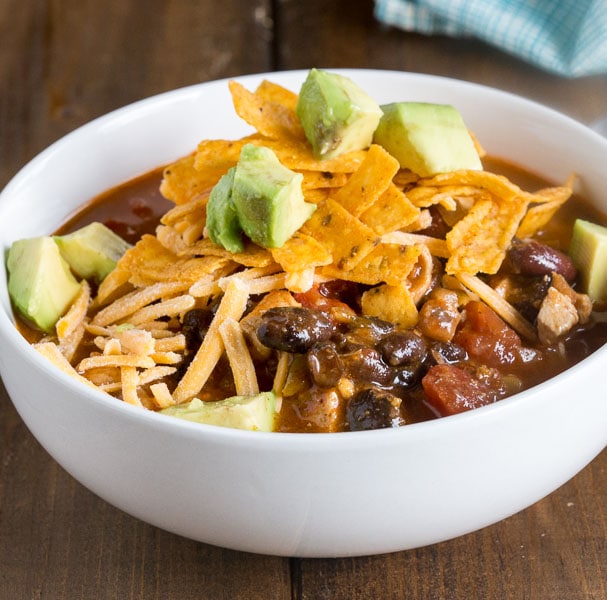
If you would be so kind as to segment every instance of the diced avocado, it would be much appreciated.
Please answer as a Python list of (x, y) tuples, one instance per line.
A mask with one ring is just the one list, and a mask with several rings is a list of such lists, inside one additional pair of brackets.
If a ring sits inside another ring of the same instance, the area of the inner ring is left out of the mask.
[(469, 132), (459, 112), (452, 106), (448, 105), (414, 102), (399, 102), (381, 106), (383, 114), (374, 135), (374, 142), (382, 146), (399, 161), (402, 168), (406, 168), (423, 177), (462, 169), (471, 170), (482, 170), (481, 161)]
[(195, 398), (185, 406), (177, 406), (165, 408), (161, 412), (167, 415), (201, 423), (239, 429), (270, 432), (274, 429), (275, 407), (275, 394), (271, 392), (263, 392), (253, 396), (235, 396), (219, 401), (205, 402)]
[(316, 205), (305, 202), (302, 187), (303, 174), (292, 171), (282, 165), (271, 149), (246, 143), (242, 150), (235, 172), (232, 193), (232, 200), (237, 213), (240, 225), (247, 236), (258, 245), (268, 248), (281, 247), (303, 224), (315, 210)]
[(94, 222), (69, 234), (53, 237), (62, 255), (77, 276), (89, 280), (102, 281), (115, 267), (117, 262), (127, 250), (132, 246), (106, 226), (98, 222)]
[(569, 255), (580, 272), (584, 288), (589, 297), (594, 301), (607, 301), (607, 228), (603, 226), (581, 219), (577, 219), (574, 224), (573, 232), (569, 250)]
[(62, 257), (56, 244), (50, 236), (38, 237), (19, 240), (11, 245), (7, 258), (8, 278), (8, 291), (15, 307), (23, 316), (47, 333), (52, 332), (57, 321), (67, 310), (80, 290), (80, 285), (71, 272), (68, 264)]
[(382, 115), (379, 105), (365, 92), (347, 77), (317, 69), (311, 69), (300, 90), (296, 108), (296, 112), (306, 135), (313, 148), (315, 156), (319, 159), (328, 159), (349, 151), (365, 149), (371, 144), (373, 135)]
[(211, 191), (206, 210), (206, 225), (208, 234), (212, 241), (233, 253), (242, 252), (244, 247), (241, 235), (242, 231), (235, 206), (232, 200), (232, 188), (236, 169), (233, 167), (221, 178)]

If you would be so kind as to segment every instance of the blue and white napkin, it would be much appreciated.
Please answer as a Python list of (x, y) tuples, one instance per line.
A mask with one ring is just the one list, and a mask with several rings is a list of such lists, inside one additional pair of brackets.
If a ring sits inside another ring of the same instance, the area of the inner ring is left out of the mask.
[(460, 36), (475, 37), (544, 69), (565, 77), (577, 77), (586, 75), (607, 74), (607, 0), (375, 0), (375, 17), (380, 22), (406, 30), (427, 34), (444, 34), (456, 37)]

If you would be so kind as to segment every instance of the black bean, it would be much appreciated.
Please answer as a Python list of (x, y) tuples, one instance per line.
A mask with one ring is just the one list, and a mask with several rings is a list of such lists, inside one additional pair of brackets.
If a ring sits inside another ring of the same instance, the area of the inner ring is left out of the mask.
[(370, 388), (361, 391), (354, 395), (348, 403), (346, 410), (346, 416), (347, 428), (351, 431), (357, 431), (396, 427), (400, 425), (400, 407), (401, 399), (385, 391)]
[(213, 312), (208, 309), (197, 308), (186, 312), (182, 321), (182, 332), (186, 339), (186, 348), (191, 351), (196, 351), (200, 345), (206, 334), (213, 318)]
[(514, 266), (521, 274), (528, 275), (549, 275), (553, 272), (557, 272), (569, 282), (575, 281), (577, 270), (573, 262), (569, 256), (563, 252), (544, 244), (539, 243), (535, 240), (529, 240), (527, 241), (514, 243), (508, 252), (509, 259)]
[(267, 347), (292, 353), (305, 353), (316, 343), (328, 340), (336, 330), (336, 326), (333, 320), (325, 313), (321, 311), (316, 311), (301, 307), (278, 307), (267, 310), (262, 316), (262, 321), (257, 331), (257, 335), (261, 343)]
[(468, 357), (466, 350), (460, 346), (452, 342), (434, 342), (431, 347), (430, 351), (435, 363), (442, 364), (446, 363), (451, 364), (466, 360)]
[(374, 346), (385, 336), (395, 329), (393, 324), (375, 317), (357, 317), (348, 324), (348, 330), (346, 334), (347, 339), (351, 344), (358, 345)]
[(397, 386), (401, 388), (408, 389), (416, 385), (421, 380), (422, 376), (425, 372), (424, 363), (418, 363), (411, 365), (407, 365), (399, 367), (393, 367), (394, 378), (393, 379), (393, 385)]
[(379, 346), (380, 351), (385, 362), (392, 366), (408, 365), (421, 362), (425, 359), (427, 351), (427, 345), (423, 338), (410, 331), (397, 331), (390, 334), (383, 339)]
[(327, 342), (315, 344), (308, 352), (307, 355), (308, 367), (313, 380), (319, 387), (327, 388), (336, 386), (343, 374), (343, 364), (334, 344)]
[(380, 353), (375, 348), (365, 347), (341, 356), (343, 362), (351, 378), (357, 381), (368, 383), (374, 383), (380, 385), (386, 385), (392, 382), (394, 375), (389, 366), (383, 361)]

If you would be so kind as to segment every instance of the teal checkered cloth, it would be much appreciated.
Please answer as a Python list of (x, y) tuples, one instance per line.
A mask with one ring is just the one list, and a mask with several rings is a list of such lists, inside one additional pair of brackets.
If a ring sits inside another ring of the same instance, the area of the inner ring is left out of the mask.
[(607, 0), (375, 0), (375, 16), (380, 22), (406, 30), (427, 34), (441, 34), (479, 38), (535, 65), (562, 76), (571, 77), (599, 74), (607, 74)]

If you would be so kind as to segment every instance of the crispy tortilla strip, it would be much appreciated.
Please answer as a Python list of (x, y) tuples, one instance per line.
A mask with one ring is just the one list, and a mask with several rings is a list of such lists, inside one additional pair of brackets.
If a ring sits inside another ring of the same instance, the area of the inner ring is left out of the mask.
[(257, 379), (255, 367), (246, 343), (244, 335), (237, 321), (228, 317), (223, 321), (219, 327), (219, 332), (224, 345), (227, 357), (231, 368), (237, 395), (255, 395), (259, 393), (259, 387)]
[(237, 163), (243, 146), (248, 143), (257, 143), (261, 144), (264, 140), (257, 133), (237, 140), (205, 139), (198, 144), (194, 160), (194, 168), (200, 172), (202, 178), (204, 175), (204, 185), (211, 189), (224, 174)]
[(387, 190), (399, 168), (399, 162), (378, 144), (372, 144), (369, 149), (360, 167), (351, 175), (346, 184), (333, 195), (333, 200), (339, 203), (354, 216), (358, 217), (375, 203), (382, 194)]
[[(259, 136), (248, 138), (248, 143), (264, 146), (272, 150), (283, 165), (288, 168), (295, 171), (316, 171), (332, 173), (352, 173), (357, 170), (362, 163), (366, 155), (364, 150), (348, 152), (331, 159), (319, 160), (315, 158), (311, 146), (305, 141), (286, 139), (275, 140)], [(200, 169), (204, 168), (201, 158), (200, 164), (197, 156), (196, 166)], [(235, 160), (231, 166), (237, 162), (238, 155)]]
[(420, 251), (416, 267), (412, 269), (407, 279), (408, 288), (413, 302), (417, 305), (424, 297), (432, 285), (434, 276), (434, 263), (431, 252), (427, 246), (423, 245), (417, 246)]
[(129, 323), (136, 325), (150, 321), (154, 321), (160, 318), (176, 316), (185, 313), (195, 305), (195, 299), (191, 296), (186, 294), (178, 297), (168, 299), (142, 308), (132, 314), (129, 318)]
[(457, 278), (464, 286), (475, 294), (488, 305), (521, 336), (532, 342), (536, 342), (537, 338), (535, 329), (519, 312), (492, 288), (477, 277), (466, 273), (461, 272), (454, 274)]
[(155, 362), (150, 356), (128, 355), (123, 354), (121, 355), (98, 355), (92, 356), (82, 359), (75, 369), (81, 373), (89, 370), (104, 367), (123, 367), (128, 366), (148, 369), (155, 366)]
[(552, 218), (558, 210), (572, 195), (572, 187), (568, 186), (549, 188), (541, 190), (532, 196), (531, 202), (536, 204), (531, 206), (522, 220), (516, 234), (519, 238), (523, 239), (532, 236), (545, 226)]
[(382, 243), (389, 244), (412, 245), (422, 245), (426, 246), (432, 255), (441, 258), (447, 258), (451, 255), (444, 240), (421, 234), (412, 233), (397, 231), (383, 235), (381, 239)]
[(400, 169), (393, 179), (393, 183), (401, 189), (407, 190), (417, 183), (420, 178), (417, 174), (407, 169)]
[(295, 112), (298, 99), (298, 94), (274, 82), (264, 79), (259, 85), (255, 91), (255, 94), (261, 98), (274, 103), (280, 104), (289, 109)]
[(156, 364), (161, 365), (172, 365), (177, 364), (181, 362), (183, 358), (181, 354), (174, 352), (155, 352), (150, 355)]
[(214, 173), (210, 177), (208, 172), (204, 172), (195, 168), (195, 155), (193, 153), (180, 159), (168, 166), (164, 169), (160, 187), (161, 194), (167, 199), (178, 205), (185, 204), (200, 194), (207, 194), (217, 180)]
[(188, 223), (202, 219), (204, 222), (206, 211), (206, 205), (208, 201), (208, 195), (197, 195), (186, 203), (177, 205), (169, 210), (161, 217), (160, 222), (165, 225), (174, 227), (179, 224), (184, 222)]
[(122, 395), (122, 400), (137, 407), (144, 407), (137, 393), (137, 388), (139, 383), (138, 373), (136, 367), (125, 366), (120, 369), (121, 373)]
[(461, 198), (476, 197), (480, 194), (489, 193), (484, 190), (472, 185), (456, 185), (434, 186), (419, 185), (407, 191), (407, 196), (414, 205), (421, 208), (426, 208), (435, 205), (444, 205), (447, 209), (452, 208), (453, 198)]
[(183, 352), (186, 347), (186, 337), (181, 333), (172, 335), (162, 338), (156, 338), (154, 341), (154, 352)]
[(315, 282), (315, 267), (310, 267), (299, 271), (289, 272), (285, 274), (284, 285), (288, 291), (296, 293), (302, 293), (311, 289)]
[(283, 104), (278, 97), (276, 90), (271, 91), (267, 85), (262, 93), (253, 93), (249, 91), (239, 82), (232, 80), (228, 84), (236, 112), (242, 119), (258, 131), (263, 136), (272, 139), (287, 139), (304, 140), (305, 136), (302, 126), (290, 102)]
[[(287, 379), (291, 361), (291, 355), (287, 352), (280, 351), (272, 388), (273, 392), (279, 397), (281, 397)], [(277, 408), (276, 412), (280, 412), (280, 408)]]
[(303, 177), (302, 188), (305, 194), (308, 190), (337, 188), (341, 188), (348, 180), (348, 175), (345, 173), (334, 173), (330, 172), (301, 170)]
[(380, 235), (406, 227), (419, 219), (420, 211), (396, 185), (391, 184), (379, 198), (368, 208), (360, 214), (360, 220)]
[(163, 382), (150, 385), (150, 392), (152, 393), (153, 397), (155, 403), (159, 409), (163, 409), (176, 404), (176, 403), (169, 390), (168, 386)]
[(58, 345), (61, 352), (70, 363), (72, 362), (84, 338), (84, 335), (86, 331), (86, 326), (88, 322), (88, 316), (67, 336), (63, 338), (63, 339)]
[(92, 325), (104, 327), (122, 320), (147, 305), (168, 297), (179, 294), (187, 290), (188, 282), (176, 281), (178, 282), (161, 282), (130, 293), (122, 297), (100, 311), (95, 316), (92, 321)]
[(301, 231), (319, 241), (331, 254), (333, 258), (333, 263), (336, 267), (344, 272), (350, 270), (371, 251), (379, 242), (379, 237), (366, 225), (356, 218), (338, 203), (329, 198), (326, 202), (322, 203), (303, 226)]
[(92, 305), (96, 307), (100, 307), (110, 303), (115, 299), (126, 293), (132, 286), (129, 282), (130, 274), (128, 270), (121, 267), (119, 261), (117, 266), (107, 275), (98, 287), (97, 294), (94, 299)]
[(33, 345), (34, 348), (42, 355), (52, 362), (60, 370), (90, 387), (97, 388), (97, 386), (78, 373), (61, 352), (58, 346), (53, 342), (41, 342)]
[(272, 256), (268, 250), (250, 242), (245, 243), (243, 252), (236, 253), (232, 253), (218, 245), (208, 238), (205, 238), (186, 248), (180, 255), (184, 257), (189, 256), (214, 256), (228, 260), (246, 267), (264, 267), (270, 265), (273, 261)]
[(503, 176), (487, 171), (463, 170), (437, 174), (430, 178), (423, 178), (418, 181), (418, 186), (471, 186), (486, 190), (495, 196), (507, 200), (513, 200), (518, 197), (524, 195), (523, 190)]
[(115, 339), (120, 341), (122, 351), (129, 354), (144, 355), (150, 355), (156, 350), (156, 343), (154, 338), (150, 332), (145, 330), (133, 328), (121, 329), (114, 333)]
[[(369, 285), (376, 285), (380, 283), (387, 283), (391, 285), (397, 285), (405, 281), (417, 263), (421, 250), (419, 246), (403, 246), (395, 244), (380, 244), (368, 254), (352, 269), (345, 274), (347, 280)], [(344, 277), (344, 272), (331, 265), (320, 270), (326, 276), (335, 278)]]
[(159, 225), (156, 229), (156, 236), (159, 242), (169, 251), (176, 255), (185, 250), (187, 246), (180, 232), (177, 231), (174, 227), (166, 225)]
[(367, 316), (373, 317), (377, 317), (384, 320), (395, 323), (402, 327), (407, 328), (415, 326), (418, 319), (418, 312), (414, 302), (410, 294), (406, 284), (393, 285), (383, 284), (367, 291), (362, 295), (361, 302), (362, 313)]
[(228, 318), (239, 320), (244, 312), (249, 295), (249, 289), (247, 284), (238, 279), (232, 279), (227, 287), (206, 335), (200, 347), (185, 374), (174, 391), (173, 397), (178, 405), (192, 398), (199, 393), (222, 355), (224, 348), (219, 329), (220, 325)]
[(451, 253), (446, 266), (447, 274), (467, 273), (473, 275), (480, 272), (490, 274), (496, 273), (502, 263), (508, 248), (526, 211), (527, 203), (523, 201), (495, 201), (488, 200), (478, 202), (472, 207), (467, 215), (456, 224), (446, 236), (447, 247)]
[(185, 284), (192, 284), (206, 275), (222, 268), (229, 259), (219, 256), (187, 257), (179, 257), (163, 246), (156, 237), (149, 235), (144, 235), (138, 243), (123, 256), (119, 263), (120, 267), (129, 271), (131, 283), (137, 287), (142, 287), (160, 282), (180, 281)]
[(144, 385), (171, 375), (176, 371), (176, 367), (166, 366), (156, 366), (151, 368), (140, 371), (139, 375), (139, 379), (140, 385)]
[(286, 272), (294, 272), (313, 267), (326, 265), (332, 263), (332, 255), (320, 242), (313, 237), (298, 230), (282, 247), (269, 250), (272, 257)]
[(90, 286), (86, 280), (83, 280), (78, 294), (70, 307), (63, 317), (58, 320), (56, 324), (56, 331), (60, 344), (69, 336), (82, 324), (86, 316), (90, 300)]
[(276, 273), (278, 274), (257, 278), (252, 280), (247, 284), (252, 295), (264, 294), (274, 290), (277, 290), (285, 288), (285, 281), (286, 273)]

